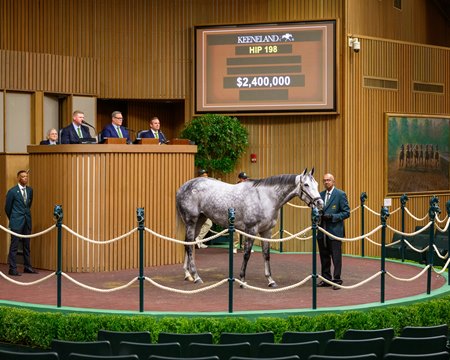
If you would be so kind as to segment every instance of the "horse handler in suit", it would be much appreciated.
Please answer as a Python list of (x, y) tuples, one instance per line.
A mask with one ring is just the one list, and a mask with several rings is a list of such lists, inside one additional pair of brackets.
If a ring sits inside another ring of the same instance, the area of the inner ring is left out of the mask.
[[(20, 170), (17, 175), (18, 184), (12, 188), (7, 192), (5, 206), (5, 211), (9, 221), (9, 226), (10, 230), (18, 234), (27, 235), (31, 234), (32, 227), (31, 208), (33, 197), (33, 191), (31, 187), (27, 186), (28, 182), (28, 172), (24, 170)], [(30, 238), (21, 238), (13, 235), (12, 234), (8, 258), (9, 268), (9, 275), (16, 276), (21, 276), (17, 269), (16, 256), (17, 254), (19, 242), (22, 239), (23, 243), (24, 273), (39, 273), (31, 266), (30, 251)]]
[[(323, 182), (325, 189), (320, 194), (324, 202), (323, 212), (320, 226), (330, 233), (338, 237), (345, 237), (344, 220), (350, 217), (350, 208), (348, 203), (347, 196), (345, 192), (335, 187), (335, 180), (333, 174), (325, 174), (323, 178)], [(341, 278), (342, 264), (342, 242), (326, 236), (323, 232), (319, 232), (317, 238), (322, 269), (321, 273), (324, 278), (337, 284), (341, 285), (343, 282)], [(332, 285), (322, 281), (316, 286), (323, 287), (331, 287)], [(331, 262), (334, 266), (333, 277), (331, 274)], [(334, 285), (332, 290), (337, 290), (340, 288)]]

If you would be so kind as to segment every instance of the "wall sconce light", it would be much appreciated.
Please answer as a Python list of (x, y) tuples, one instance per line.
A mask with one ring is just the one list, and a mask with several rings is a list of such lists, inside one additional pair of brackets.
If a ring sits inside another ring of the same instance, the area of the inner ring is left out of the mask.
[(358, 38), (349, 37), (348, 42), (348, 46), (352, 48), (355, 53), (358, 53), (360, 50), (360, 43)]
[(251, 156), (250, 157), (251, 163), (256, 163), (257, 161), (257, 155), (253, 153), (249, 155)]

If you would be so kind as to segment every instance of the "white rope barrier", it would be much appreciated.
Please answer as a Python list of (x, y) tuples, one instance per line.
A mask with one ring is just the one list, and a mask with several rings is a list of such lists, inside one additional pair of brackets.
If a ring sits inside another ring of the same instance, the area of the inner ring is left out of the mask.
[(70, 229), (70, 228), (63, 224), (62, 227), (66, 230), (71, 234), (81, 239), (90, 243), (103, 245), (106, 244), (112, 243), (120, 240), (129, 236), (135, 232), (139, 230), (138, 229), (137, 227), (122, 235), (118, 237), (108, 240), (103, 241), (93, 240), (83, 236)]
[(450, 223), (450, 217), (448, 220), (447, 218), (447, 222), (444, 228), (441, 229), (438, 224), (435, 224), (435, 228), (439, 231), (443, 233), (447, 231)]
[(434, 268), (436, 267), (433, 267), (433, 272), (434, 270), (437, 274), (441, 274), (444, 273), (447, 269), (448, 268), (450, 261), (450, 257), (446, 262), (443, 268), (439, 271)]
[(269, 289), (256, 287), (249, 285), (245, 282), (243, 282), (239, 279), (235, 279), (235, 282), (239, 284), (242, 288), (268, 293), (276, 293), (285, 291), (293, 289), (300, 286), (304, 284), (311, 279), (312, 279), (312, 275), (309, 275), (299, 282), (296, 283), (285, 287)]
[(351, 238), (342, 238), (334, 235), (330, 233), (321, 227), (319, 225), (318, 229), (322, 232), (329, 237), (330, 237), (335, 240), (352, 242), (353, 241), (360, 240), (375, 233), (383, 227), (384, 226), (380, 225), (368, 233), (357, 237)]
[(369, 207), (365, 205), (363, 205), (365, 209), (366, 209), (370, 212), (377, 216), (380, 216), (381, 214), (373, 210)]
[(149, 282), (153, 285), (163, 290), (164, 290), (181, 294), (195, 294), (203, 292), (214, 289), (215, 288), (222, 285), (227, 282), (229, 282), (227, 278), (223, 279), (216, 283), (199, 289), (193, 290), (182, 290), (169, 287), (160, 284), (148, 277), (145, 277), (145, 280)]
[(359, 204), (358, 206), (351, 210), (350, 213), (352, 213), (358, 210), (361, 206)]
[(415, 216), (411, 213), (407, 207), (405, 207), (405, 209), (406, 213), (410, 216), (415, 220), (417, 221), (421, 221), (425, 220), (428, 216), (428, 214), (426, 214), (423, 218), (419, 218)]
[(323, 276), (319, 275), (318, 274), (318, 278), (327, 283), (330, 285), (339, 287), (341, 289), (354, 289), (359, 287), (367, 283), (380, 276), (382, 273), (383, 272), (379, 271), (368, 278), (356, 284), (348, 286), (341, 285), (324, 278)]
[(291, 234), (291, 233), (285, 230), (282, 232), (284, 232), (291, 236), (295, 236), (295, 239), (302, 240), (308, 240), (312, 239), (312, 235), (304, 237), (296, 236), (294, 235), (296, 234)]
[(396, 280), (401, 281), (409, 282), (413, 281), (417, 279), (425, 273), (430, 267), (430, 265), (428, 265), (424, 268), (423, 268), (421, 272), (414, 276), (410, 278), (403, 278), (397, 277), (390, 273), (391, 272), (386, 271), (386, 274), (390, 276), (392, 278)]
[(150, 229), (146, 227), (145, 226), (144, 230), (155, 236), (165, 240), (173, 242), (184, 245), (194, 245), (212, 240), (217, 238), (225, 234), (228, 234), (228, 229), (224, 229), (224, 230), (210, 237), (201, 239), (201, 240), (189, 242), (165, 236), (157, 233)]
[(439, 213), (438, 215), (437, 213), (435, 218), (438, 223), (442, 223), (446, 221), (448, 222), (448, 215), (447, 215), (442, 219), (443, 220), (439, 219)]
[(26, 235), (16, 233), (5, 227), (1, 225), (0, 224), (0, 229), (14, 236), (21, 238), (31, 238), (38, 237), (47, 233), (56, 228), (56, 225), (53, 225), (46, 229), (38, 233)]
[(441, 254), (439, 250), (436, 246), (437, 245), (433, 244), (433, 248), (437, 256), (441, 259), (443, 259), (443, 260), (448, 258), (448, 253), (447, 253), (444, 255)]
[(248, 234), (240, 230), (236, 229), (237, 233), (249, 238), (256, 240), (259, 240), (268, 242), (272, 242), (274, 243), (287, 241), (302, 235), (302, 234), (307, 232), (311, 230), (313, 228), (310, 226), (299, 232), (286, 238), (270, 239)]
[[(291, 234), (286, 229), (281, 232), (288, 234), (286, 238), (274, 238), (279, 232), (275, 232), (270, 239), (252, 235), (236, 229), (236, 233), (255, 240), (277, 243), (288, 241), (292, 239), (307, 240), (312, 239), (312, 235), (304, 236), (313, 229), (310, 226), (295, 234)], [(144, 277), (145, 281), (162, 290), (182, 294), (195, 294), (211, 290), (226, 283), (230, 280), (226, 278), (211, 285), (192, 290), (182, 290), (163, 285), (148, 277)], [(430, 221), (420, 229), (411, 233), (405, 233), (397, 230), (386, 224), (387, 228), (396, 233), (406, 237), (412, 237), (425, 231), (433, 224), (436, 229), (443, 233), (447, 232), (450, 225), (450, 219), (447, 215), (442, 221), (436, 217), (435, 222)], [(268, 293), (277, 293), (290, 290), (301, 286), (313, 278), (309, 275), (297, 283), (280, 288), (273, 289), (261, 288), (250, 285), (238, 279), (232, 279), (235, 283), (246, 289)], [(71, 282), (78, 286), (91, 291), (103, 293), (109, 293), (125, 289), (133, 285), (140, 278), (134, 277), (126, 284), (109, 289), (103, 289), (94, 287), (81, 283), (63, 271), (62, 275)], [(319, 225), (318, 230), (334, 240), (351, 242), (363, 239), (376, 246), (382, 246), (377, 242), (369, 238), (384, 226), (380, 225), (366, 234), (351, 238), (341, 238), (330, 233)], [(213, 240), (228, 233), (228, 228), (208, 238), (196, 241), (188, 242), (165, 236), (145, 227), (145, 231), (161, 239), (184, 245), (193, 245)], [(137, 227), (122, 235), (110, 240), (100, 241), (87, 238), (75, 232), (65, 225), (61, 225), (64, 229), (81, 240), (100, 245), (112, 243), (123, 239), (138, 231)], [(31, 282), (21, 282), (13, 279), (0, 271), (0, 277), (13, 284), (21, 286), (28, 286), (37, 285), (53, 277), (57, 274), (53, 272), (42, 278)], [(356, 284), (346, 286), (334, 283), (317, 274), (318, 278), (330, 285), (336, 286), (342, 289), (353, 289), (361, 286), (373, 280), (381, 275), (382, 271), (378, 272)], [(40, 236), (49, 232), (56, 228), (56, 224), (36, 234), (24, 235), (18, 234), (0, 225), (0, 229), (19, 238), (31, 238)], [(448, 267), (450, 263), (449, 253), (442, 254), (434, 243), (433, 250), (441, 260), (447, 259), (443, 269), (439, 271), (432, 267), (433, 272), (441, 275)], [(386, 274), (397, 281), (414, 281), (424, 274), (431, 266), (428, 265), (412, 278), (400, 278), (387, 271)], [(420, 253), (426, 252), (429, 248), (417, 249), (409, 240), (404, 239), (405, 244), (414, 251)], [(417, 221), (425, 220), (428, 215), (421, 219), (414, 216), (406, 207), (406, 212)], [(362, 205), (369, 211), (376, 215), (381, 215), (365, 205)], [(288, 205), (298, 208), (309, 208), (288, 203)], [(401, 240), (386, 245), (386, 247), (398, 244)], [(440, 228), (438, 223), (446, 223), (444, 228)], [(400, 210), (402, 208), (396, 208), (391, 214)], [(356, 211), (360, 205), (351, 211)]]
[(429, 246), (424, 247), (426, 248), (420, 249), (419, 249), (415, 247), (409, 242), (407, 241), (409, 240), (404, 239), (404, 241), (408, 247), (415, 251), (415, 252), (422, 253), (423, 253), (429, 249)]
[(430, 221), (430, 222), (420, 229), (412, 233), (405, 233), (398, 230), (397, 230), (389, 225), (387, 225), (387, 228), (394, 232), (403, 236), (414, 236), (419, 234), (423, 232), (429, 228), (429, 227), (434, 223)]
[(48, 275), (40, 279), (30, 282), (23, 282), (17, 281), (8, 276), (2, 272), (0, 270), (0, 276), (4, 279), (16, 285), (25, 286), (29, 286), (36, 285), (45, 281), (49, 279), (55, 275), (55, 273), (51, 273)]
[(76, 280), (69, 275), (63, 272), (62, 271), (62, 276), (63, 276), (70, 281), (75, 284), (85, 289), (96, 292), (105, 293), (109, 293), (121, 290), (129, 287), (138, 280), (138, 277), (134, 277), (131, 281), (124, 285), (109, 289), (102, 289), (86, 285)]

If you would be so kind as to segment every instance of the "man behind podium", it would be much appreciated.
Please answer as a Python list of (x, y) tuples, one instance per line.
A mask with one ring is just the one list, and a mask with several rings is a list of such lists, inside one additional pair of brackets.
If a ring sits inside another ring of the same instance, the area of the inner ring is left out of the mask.
[(102, 139), (111, 138), (126, 138), (127, 143), (131, 143), (131, 142), (128, 130), (122, 125), (123, 121), (123, 114), (119, 111), (114, 111), (111, 116), (112, 116), (112, 122), (105, 127), (102, 131)]
[(85, 114), (81, 111), (77, 110), (73, 112), (73, 123), (62, 129), (61, 136), (61, 144), (79, 144), (83, 143), (83, 139), (91, 139), (91, 135), (87, 126), (82, 125), (85, 117)]
[(150, 127), (149, 131), (147, 131), (141, 134), (141, 138), (154, 138), (159, 139), (159, 144), (165, 144), (169, 143), (162, 131), (160, 129), (160, 121), (157, 117), (153, 117), (150, 121)]

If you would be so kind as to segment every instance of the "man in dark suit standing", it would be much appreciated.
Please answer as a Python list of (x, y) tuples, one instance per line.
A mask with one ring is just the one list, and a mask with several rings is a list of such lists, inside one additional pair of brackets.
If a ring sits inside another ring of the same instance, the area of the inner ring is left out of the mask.
[(102, 131), (102, 139), (109, 138), (126, 138), (127, 143), (131, 143), (131, 142), (128, 130), (122, 125), (123, 121), (123, 114), (119, 111), (114, 111), (111, 116), (112, 116), (112, 122), (105, 127)]
[(153, 117), (150, 121), (150, 128), (148, 131), (144, 132), (140, 135), (142, 139), (143, 138), (155, 138), (159, 139), (159, 144), (165, 144), (169, 143), (162, 131), (160, 129), (160, 121), (157, 117)]
[[(7, 192), (5, 206), (5, 211), (9, 221), (9, 226), (10, 230), (18, 234), (27, 235), (31, 234), (32, 227), (31, 212), (31, 208), (33, 197), (33, 192), (32, 188), (27, 186), (28, 180), (28, 172), (24, 170), (20, 170), (17, 174), (18, 184), (12, 188)], [(24, 273), (37, 273), (31, 265), (30, 252), (30, 238), (20, 238), (11, 234), (11, 240), (8, 258), (9, 268), (9, 275), (16, 276), (21, 276), (17, 270), (16, 256), (20, 239), (22, 239), (23, 243)]]
[(77, 110), (73, 112), (73, 120), (71, 124), (66, 127), (62, 129), (61, 136), (61, 144), (81, 144), (83, 141), (83, 139), (91, 139), (91, 135), (87, 126), (82, 125), (84, 121), (85, 115), (82, 111)]
[[(338, 237), (345, 237), (344, 220), (350, 217), (350, 209), (345, 192), (335, 187), (335, 180), (333, 174), (325, 174), (323, 178), (323, 182), (325, 190), (320, 193), (322, 199), (324, 203), (323, 213), (321, 219), (321, 227), (330, 233)], [(322, 269), (321, 273), (324, 278), (337, 284), (341, 285), (343, 282), (341, 278), (342, 262), (342, 242), (329, 237), (319, 231), (317, 238)], [(333, 286), (323, 281), (318, 284), (319, 287), (328, 287)], [(331, 262), (333, 262), (334, 269), (332, 277), (331, 273)], [(340, 288), (333, 285), (334, 291)]]

